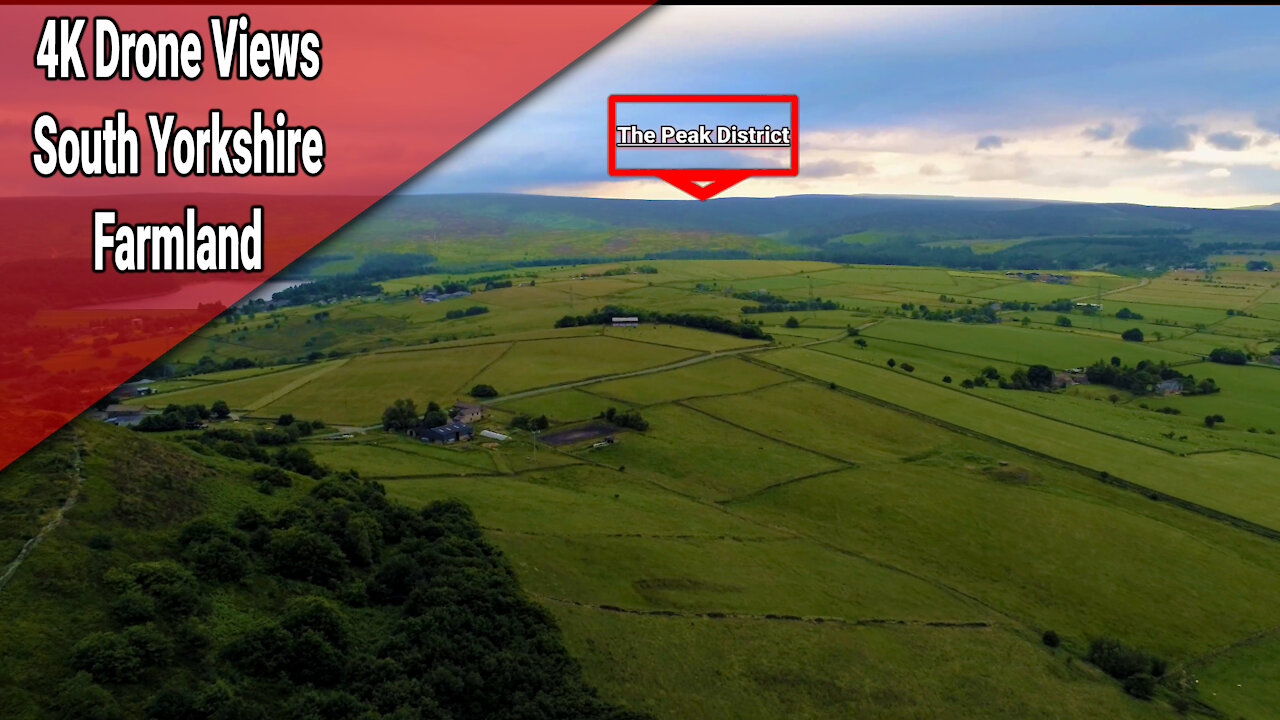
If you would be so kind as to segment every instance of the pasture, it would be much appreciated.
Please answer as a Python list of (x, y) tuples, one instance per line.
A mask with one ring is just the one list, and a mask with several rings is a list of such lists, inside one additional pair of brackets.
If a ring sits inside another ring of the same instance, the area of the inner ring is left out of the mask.
[[(1183, 273), (1148, 280), (1079, 272), (1071, 286), (1029, 282), (997, 272), (756, 260), (656, 260), (521, 268), (529, 284), (431, 305), (403, 295), (283, 309), (208, 327), (173, 353), (179, 359), (252, 357), (266, 366), (168, 379), (146, 405), (223, 400), (257, 418), (287, 413), (351, 427), (351, 439), (310, 438), (304, 444), (320, 462), (382, 480), (389, 497), (414, 505), (455, 497), (471, 506), (489, 538), (509, 558), (526, 592), (556, 617), (569, 647), (605, 697), (665, 720), (689, 717), (931, 718), (944, 706), (958, 718), (1173, 718), (1168, 699), (1137, 701), (1083, 658), (1090, 639), (1109, 634), (1203, 678), (1197, 699), (1230, 715), (1259, 715), (1277, 698), (1280, 656), (1267, 632), (1280, 624), (1277, 540), (1185, 506), (1188, 502), (1280, 531), (1280, 370), (1205, 363), (1213, 347), (1268, 348), (1280, 343), (1280, 300), (1269, 286), (1231, 273), (1207, 283)], [(958, 386), (991, 365), (1004, 377), (1033, 362), (1061, 369), (1112, 358), (1165, 361), (1220, 384), (1222, 393), (1193, 397), (1136, 397), (1098, 385), (1051, 393)], [(383, 409), (397, 397), (448, 405), (482, 382), (498, 389), (478, 425), (513, 437), (435, 447), (378, 429)], [(676, 326), (552, 328), (558, 318), (609, 304), (762, 323), (772, 343)], [(1101, 285), (1105, 313), (1095, 318), (1071, 312), (1072, 328), (1057, 328), (1054, 310), (1001, 311), (996, 325), (913, 320), (902, 303), (954, 309), (1000, 301), (1092, 300)], [(516, 414), (548, 417), (551, 433), (583, 426), (609, 407), (642, 413), (647, 430), (617, 429), (615, 444), (551, 446), (507, 425)], [(841, 303), (839, 310), (744, 314), (732, 292), (760, 289), (794, 303), (808, 298), (812, 294)], [(460, 276), (432, 275), (384, 281), (395, 292)], [(536, 239), (566, 257), (578, 247), (570, 232)], [(1172, 502), (1099, 481), (1102, 474), (1170, 495)], [(457, 259), (499, 250), (487, 240), (454, 252)], [(448, 320), (448, 309), (488, 306), (486, 314)], [(1140, 327), (1148, 342), (1124, 342), (1118, 333)], [(1039, 635), (1052, 628), (1063, 647), (1047, 649)], [(1113, 317), (1123, 306), (1145, 316), (1140, 321)], [(1210, 430), (1201, 421), (1211, 412), (1228, 419)], [(618, 252), (645, 238), (617, 237)], [(1227, 317), (1227, 308), (1246, 309), (1256, 317)]]

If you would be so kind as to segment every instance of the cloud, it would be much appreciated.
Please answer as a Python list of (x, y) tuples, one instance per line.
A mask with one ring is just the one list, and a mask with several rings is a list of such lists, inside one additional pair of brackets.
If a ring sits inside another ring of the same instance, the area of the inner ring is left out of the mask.
[(1234, 132), (1224, 131), (1211, 134), (1207, 136), (1207, 141), (1213, 146), (1221, 150), (1238, 151), (1245, 149), (1250, 145), (1251, 140), (1249, 136)]
[(1196, 129), (1194, 125), (1185, 125), (1162, 122), (1156, 122), (1140, 126), (1128, 135), (1125, 142), (1129, 147), (1142, 150), (1159, 150), (1163, 151), (1188, 150), (1192, 148), (1192, 140), (1191, 135)]
[(938, 166), (932, 163), (925, 163), (919, 167), (918, 173), (923, 176), (936, 176), (941, 174), (941, 171)]
[(976, 144), (976, 150), (989, 150), (1002, 148), (1006, 139), (996, 135), (988, 135), (979, 138)]
[(1207, 175), (1212, 178), (1226, 178), (1231, 176), (1231, 173), (1229, 169), (1220, 167), (1212, 170)]
[(1109, 122), (1105, 122), (1095, 127), (1086, 128), (1082, 134), (1087, 137), (1094, 140), (1101, 141), (1111, 139), (1115, 133), (1115, 129), (1113, 124)]
[(801, 164), (801, 175), (810, 178), (826, 178), (853, 175), (865, 176), (876, 173), (876, 167), (870, 163), (858, 161), (843, 161), (829, 158), (810, 163)]
[(1274, 133), (1280, 133), (1280, 113), (1269, 117), (1258, 116), (1255, 120), (1255, 124), (1262, 129)]

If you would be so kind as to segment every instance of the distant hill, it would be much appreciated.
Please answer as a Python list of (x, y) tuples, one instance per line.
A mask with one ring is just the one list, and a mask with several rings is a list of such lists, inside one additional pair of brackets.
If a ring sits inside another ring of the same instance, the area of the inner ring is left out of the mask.
[[(470, 269), (515, 264), (686, 256), (790, 256), (853, 262), (878, 262), (998, 268), (1039, 264), (1045, 267), (1136, 267), (1197, 261), (1207, 254), (1229, 248), (1280, 245), (1280, 215), (1244, 209), (1227, 210), (1021, 200), (936, 197), (800, 195), (771, 198), (720, 198), (705, 202), (608, 199), (510, 194), (458, 194), (454, 195), (400, 195), (388, 197), (321, 247), (307, 262), (318, 271), (324, 259), (344, 258), (327, 272), (352, 271), (366, 255), (377, 253), (431, 254), (446, 269)], [(996, 244), (995, 251), (974, 252), (969, 243)]]

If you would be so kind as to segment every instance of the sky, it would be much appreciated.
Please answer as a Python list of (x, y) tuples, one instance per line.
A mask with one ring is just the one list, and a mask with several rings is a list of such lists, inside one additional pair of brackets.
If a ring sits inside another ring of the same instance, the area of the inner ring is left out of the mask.
[(675, 199), (688, 197), (657, 179), (608, 177), (606, 98), (620, 93), (785, 93), (799, 96), (800, 175), (795, 177), (747, 179), (724, 196), (771, 196), (816, 193), (996, 197), (1203, 207), (1239, 207), (1280, 201), (1280, 8), (1247, 7), (893, 8), (659, 6), (648, 12), (402, 188), (403, 192), (513, 192), (600, 197)]

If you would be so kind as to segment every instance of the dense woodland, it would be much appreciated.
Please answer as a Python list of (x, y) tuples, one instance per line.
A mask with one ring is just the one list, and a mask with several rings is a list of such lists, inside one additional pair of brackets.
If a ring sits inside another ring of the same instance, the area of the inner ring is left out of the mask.
[[(109, 592), (98, 600), (109, 607), (107, 626), (76, 640), (48, 716), (62, 720), (146, 718), (150, 720), (408, 720), (494, 718), (638, 720), (644, 716), (606, 704), (584, 683), (549, 614), (525, 598), (504, 557), (485, 541), (471, 512), (458, 502), (437, 502), (416, 511), (388, 500), (381, 484), (321, 468), (312, 474), (324, 477), (300, 500), (270, 512), (245, 503), (229, 522), (198, 516), (175, 532), (159, 556), (101, 569)], [(266, 621), (252, 621), (228, 633), (227, 613), (241, 613), (246, 605), (280, 608)], [(183, 441), (208, 446), (222, 442), (214, 432)], [(263, 465), (251, 475), (289, 475), (280, 466)], [(98, 544), (109, 549), (112, 538), (103, 535)]]

